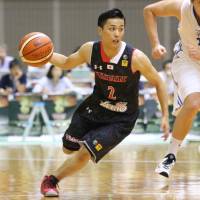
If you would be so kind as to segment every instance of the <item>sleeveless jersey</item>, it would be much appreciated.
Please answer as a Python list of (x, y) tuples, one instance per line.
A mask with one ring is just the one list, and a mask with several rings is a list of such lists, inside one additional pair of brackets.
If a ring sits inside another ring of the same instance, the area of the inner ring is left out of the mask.
[(92, 51), (91, 60), (91, 67), (95, 74), (95, 84), (92, 96), (97, 104), (104, 108), (115, 112), (128, 113), (132, 113), (138, 110), (138, 92), (140, 73), (138, 72), (132, 73), (131, 66), (132, 54), (134, 49), (123, 41), (120, 49), (118, 53), (115, 57), (110, 60), (107, 58), (104, 52), (100, 41), (98, 42), (94, 42)]
[(200, 27), (198, 24), (194, 14), (193, 5), (190, 0), (184, 0), (181, 7), (181, 19), (179, 23), (178, 32), (179, 32), (180, 38), (181, 41), (176, 45), (175, 52), (178, 51), (182, 50), (187, 56), (188, 54), (187, 49), (187, 45), (191, 45), (196, 47), (199, 46), (200, 46)]

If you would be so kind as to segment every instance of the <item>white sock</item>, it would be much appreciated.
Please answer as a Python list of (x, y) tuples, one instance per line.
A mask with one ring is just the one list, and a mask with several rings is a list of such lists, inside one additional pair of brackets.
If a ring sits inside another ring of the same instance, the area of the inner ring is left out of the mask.
[(181, 145), (182, 141), (183, 140), (178, 140), (173, 137), (172, 137), (169, 145), (168, 152), (169, 153), (171, 153), (175, 155), (176, 156), (178, 151)]

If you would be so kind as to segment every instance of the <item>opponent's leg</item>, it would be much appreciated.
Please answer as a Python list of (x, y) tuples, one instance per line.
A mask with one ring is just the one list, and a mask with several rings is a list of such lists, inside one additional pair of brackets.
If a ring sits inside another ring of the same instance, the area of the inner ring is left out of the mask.
[(192, 126), (192, 123), (196, 115), (200, 108), (200, 93), (194, 93), (190, 95), (189, 95), (186, 99), (183, 106), (180, 111), (176, 118), (174, 125), (172, 136), (172, 138), (169, 146), (168, 153), (164, 158), (160, 164), (158, 166), (155, 171), (160, 174), (166, 177), (169, 177), (169, 174), (176, 161), (176, 155), (179, 149), (182, 142)]

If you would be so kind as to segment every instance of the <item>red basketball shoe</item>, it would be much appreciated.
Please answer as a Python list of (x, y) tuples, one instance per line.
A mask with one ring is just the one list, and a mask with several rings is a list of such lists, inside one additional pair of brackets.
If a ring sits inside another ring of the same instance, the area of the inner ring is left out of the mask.
[(42, 194), (46, 197), (55, 197), (59, 196), (59, 192), (57, 188), (58, 185), (53, 182), (55, 181), (53, 181), (51, 176), (45, 176), (42, 181), (40, 191), (41, 191), (41, 195)]

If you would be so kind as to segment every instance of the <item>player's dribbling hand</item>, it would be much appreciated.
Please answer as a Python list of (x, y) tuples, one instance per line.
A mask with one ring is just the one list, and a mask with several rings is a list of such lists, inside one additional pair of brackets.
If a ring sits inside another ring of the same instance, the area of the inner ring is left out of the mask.
[(155, 59), (159, 59), (163, 58), (166, 54), (167, 52), (165, 47), (159, 44), (160, 45), (156, 45), (153, 49), (152, 47), (152, 57)]
[(162, 134), (161, 139), (162, 137), (165, 142), (168, 138), (170, 134), (169, 122), (168, 117), (162, 117), (161, 125), (161, 129), (163, 132), (163, 136)]

